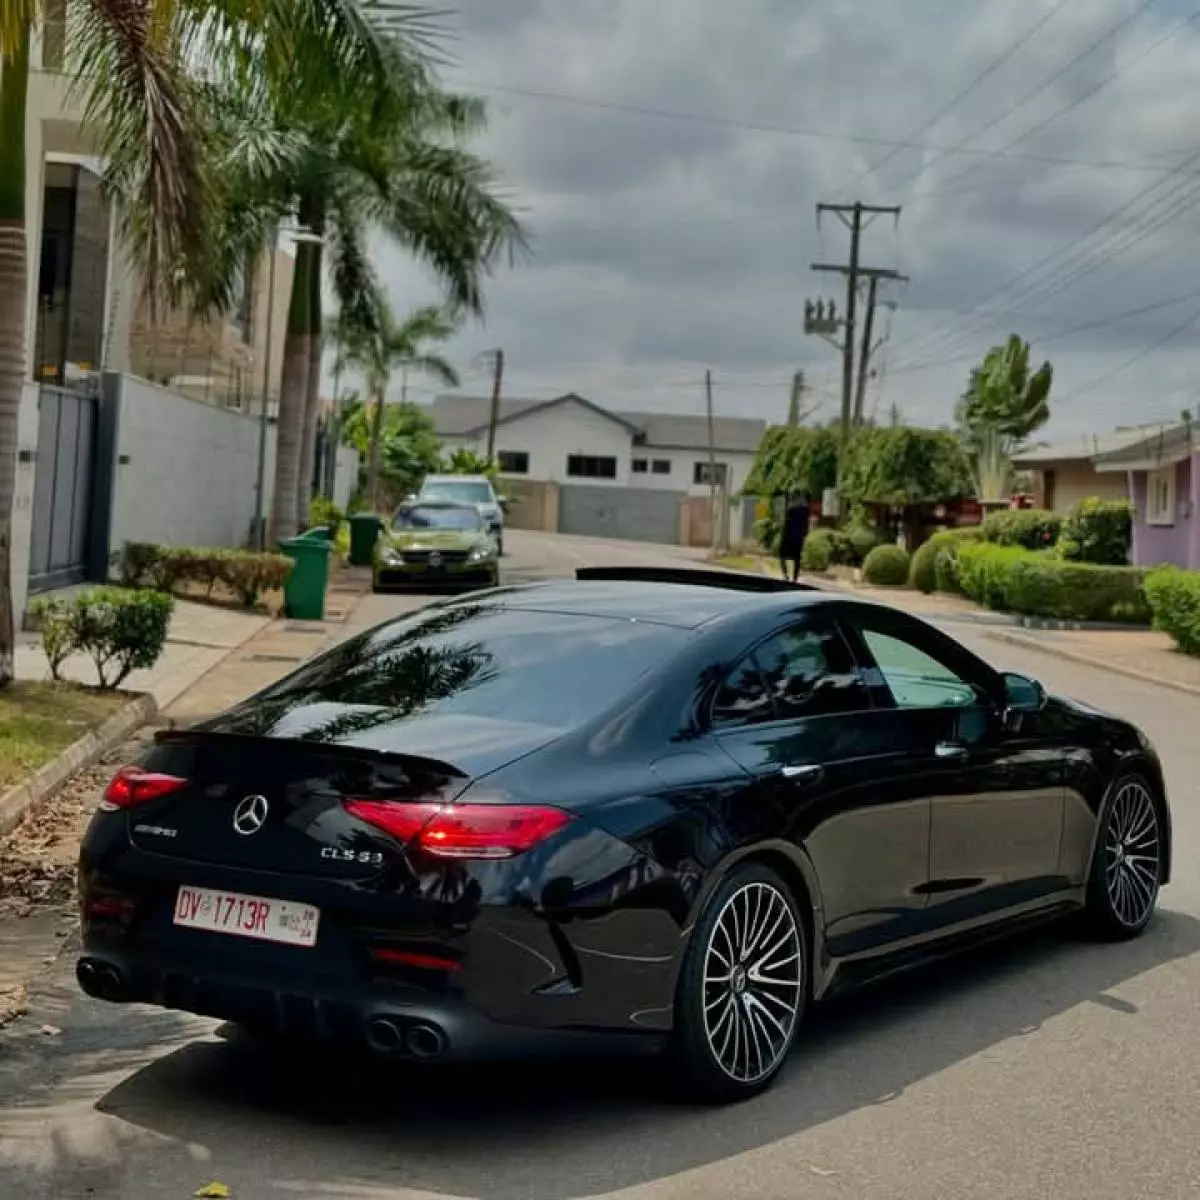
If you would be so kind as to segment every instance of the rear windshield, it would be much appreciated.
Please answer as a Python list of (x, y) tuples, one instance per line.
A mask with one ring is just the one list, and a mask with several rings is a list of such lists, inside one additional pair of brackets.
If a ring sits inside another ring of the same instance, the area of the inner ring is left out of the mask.
[(451, 500), (472, 504), (493, 502), (493, 493), (491, 487), (487, 482), (471, 481), (429, 481), (421, 489), (420, 498), (425, 499)]
[(396, 716), (454, 713), (567, 729), (591, 719), (635, 689), (638, 679), (680, 647), (688, 632), (671, 627), (603, 618), (505, 609), (495, 604), (467, 602), (423, 610), (354, 638), (311, 662), (258, 698), (277, 718), (294, 706), (322, 702), (387, 708)]
[(468, 531), (481, 529), (482, 525), (478, 512), (475, 508), (461, 507), (416, 505), (398, 510), (393, 521), (393, 530), (435, 529)]

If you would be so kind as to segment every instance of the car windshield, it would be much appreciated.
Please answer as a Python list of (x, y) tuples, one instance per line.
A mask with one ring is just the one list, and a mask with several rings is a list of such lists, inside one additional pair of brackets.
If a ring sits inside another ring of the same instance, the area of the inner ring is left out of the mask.
[(396, 531), (426, 529), (471, 531), (481, 529), (481, 520), (475, 508), (432, 505), (414, 505), (399, 509), (394, 517), (392, 527)]
[(379, 708), (382, 719), (416, 718), (433, 713), (465, 715), (568, 729), (593, 717), (635, 689), (639, 678), (677, 649), (688, 634), (673, 627), (578, 615), (510, 610), (489, 602), (463, 602), (422, 610), (350, 640), (307, 665), (257, 698), (264, 714), (274, 719), (294, 706), (323, 703)]
[(420, 499), (451, 500), (471, 504), (492, 503), (494, 498), (490, 484), (484, 481), (460, 481), (441, 480), (426, 482), (421, 490)]

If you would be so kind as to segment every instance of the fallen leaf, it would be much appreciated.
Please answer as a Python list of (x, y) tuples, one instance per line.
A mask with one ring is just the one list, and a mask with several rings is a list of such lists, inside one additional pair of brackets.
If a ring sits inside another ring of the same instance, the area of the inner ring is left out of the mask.
[(228, 1186), (218, 1181), (214, 1181), (193, 1193), (196, 1200), (227, 1200), (232, 1195)]
[(45, 1024), (41, 1028), (40, 1032), (44, 1035), (49, 1036), (59, 1036), (63, 1031), (58, 1027), (49, 1024)]
[(822, 1177), (831, 1177), (837, 1174), (834, 1170), (823, 1169), (811, 1164), (809, 1166), (810, 1171), (815, 1174)]

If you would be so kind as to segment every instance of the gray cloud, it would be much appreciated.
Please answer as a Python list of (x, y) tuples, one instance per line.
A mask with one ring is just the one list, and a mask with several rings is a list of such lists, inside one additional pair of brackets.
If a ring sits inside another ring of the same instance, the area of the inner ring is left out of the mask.
[[(497, 274), (490, 289), (487, 322), (466, 330), (449, 348), (470, 380), (479, 350), (504, 344), (513, 394), (548, 395), (571, 388), (614, 407), (697, 408), (705, 366), (717, 373), (719, 407), (772, 417), (783, 414), (790, 372), (802, 365), (832, 414), (840, 368), (833, 348), (801, 333), (802, 302), (840, 285), (807, 270), (812, 259), (844, 259), (848, 236), (833, 218), (814, 226), (817, 200), (867, 200), (905, 205), (898, 232), (878, 221), (864, 237), (864, 260), (904, 270), (914, 278), (892, 318), (882, 390), (871, 401), (933, 424), (947, 421), (970, 364), (1011, 330), (1023, 333), (1057, 368), (1055, 428), (1068, 431), (1175, 414), (1195, 389), (1200, 321), (1124, 372), (1120, 365), (1200, 309), (1200, 159), (1174, 177), (1166, 174), (1193, 141), (1189, 86), (1200, 66), (1200, 30), (1187, 25), (1150, 50), (1188, 14), (1180, 0), (1164, 0), (1025, 104), (1015, 104), (1136, 7), (1133, 0), (1066, 4), (1010, 62), (905, 149), (855, 139), (913, 140), (931, 115), (1053, 7), (1052, 0), (999, 0), (981, 8), (940, 0), (743, 1), (738, 6), (709, 0), (460, 0), (451, 83), (487, 94), (494, 117), (480, 144), (511, 184), (537, 236), (533, 263)], [(399, 307), (436, 296), (435, 282), (392, 247), (380, 245), (379, 261)], [(1025, 154), (1109, 164), (1095, 167), (943, 152), (1001, 114), (1008, 114), (967, 146), (999, 150), (1062, 109), (1062, 115), (1012, 148)], [(1198, 299), (1040, 345), (1039, 337), (1190, 291)], [(487, 90), (494, 85), (594, 101), (596, 106)], [(1074, 249), (1071, 245), (1123, 204), (1128, 210)], [(620, 111), (624, 107), (714, 118), (711, 122)], [(1101, 266), (1070, 285), (1080, 266)], [(1117, 79), (1083, 98), (1116, 69)], [(1127, 168), (1162, 163), (1163, 173)]]

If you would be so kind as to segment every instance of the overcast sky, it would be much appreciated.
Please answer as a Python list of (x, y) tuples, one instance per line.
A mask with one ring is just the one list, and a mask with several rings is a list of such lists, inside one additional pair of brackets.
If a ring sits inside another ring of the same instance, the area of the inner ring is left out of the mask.
[[(702, 373), (712, 367), (718, 412), (782, 419), (793, 369), (804, 368), (824, 418), (837, 414), (841, 359), (830, 345), (802, 331), (803, 300), (845, 291), (840, 277), (814, 275), (811, 261), (845, 261), (849, 235), (833, 215), (816, 222), (817, 201), (901, 204), (900, 221), (880, 217), (863, 237), (863, 263), (902, 270), (913, 282), (884, 289), (899, 307), (879, 313), (877, 333), (889, 335), (866, 406), (883, 416), (894, 403), (912, 423), (947, 423), (971, 364), (1009, 332), (1020, 332), (1056, 369), (1051, 432), (1066, 434), (1170, 417), (1200, 404), (1200, 132), (1194, 120), (1200, 81), (1200, 14), (1179, 0), (724, 0), (458, 0), (449, 83), (488, 97), (492, 122), (478, 147), (496, 163), (535, 238), (532, 262), (499, 272), (489, 287), (487, 320), (466, 330), (448, 347), (469, 392), (487, 389), (479, 351), (504, 346), (507, 395), (548, 398), (572, 390), (611, 408), (703, 411)], [(378, 261), (399, 309), (438, 298), (434, 283), (398, 251), (383, 246)], [(434, 389), (414, 381), (420, 400)]]

